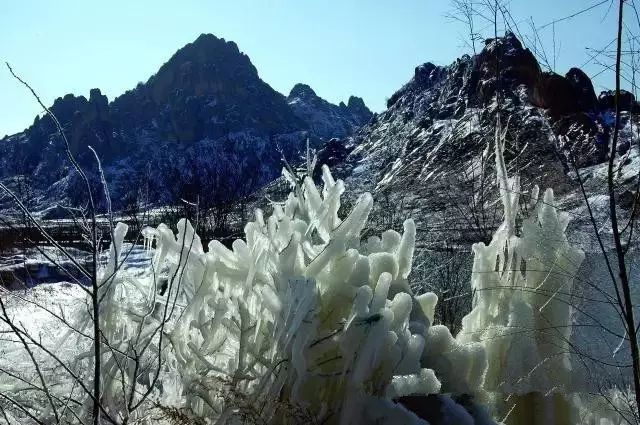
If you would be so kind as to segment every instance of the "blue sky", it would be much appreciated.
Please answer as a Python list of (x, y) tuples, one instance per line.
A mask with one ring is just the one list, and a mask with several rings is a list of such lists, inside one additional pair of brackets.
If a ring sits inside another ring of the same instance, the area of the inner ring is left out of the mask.
[[(53, 1), (0, 1), (0, 60), (10, 62), (16, 71), (33, 85), (47, 104), (67, 93), (88, 96), (90, 88), (97, 87), (111, 99), (148, 78), (180, 47), (206, 32), (235, 41), (256, 66), (262, 79), (285, 95), (296, 82), (308, 83), (321, 96), (336, 103), (354, 94), (363, 97), (372, 110), (382, 111), (387, 98), (411, 77), (415, 66), (426, 61), (444, 65), (470, 50), (463, 42), (465, 28), (446, 16), (451, 10), (450, 0), (188, 0), (179, 1), (113, 0), (104, 2), (61, 0)], [(614, 38), (616, 10), (605, 4), (588, 13), (556, 25), (557, 71), (564, 74), (571, 66), (584, 64), (589, 58), (586, 47), (602, 48)], [(26, 91), (9, 75), (4, 66), (0, 70), (0, 137), (20, 131), (29, 125), (40, 109)], [(522, 33), (529, 33), (527, 21), (531, 18), (539, 26), (598, 2), (594, 0), (511, 0), (511, 9)], [(612, 73), (604, 72), (596, 78), (596, 90), (613, 85)], [(552, 27), (547, 27), (540, 35), (550, 54), (552, 48)], [(587, 74), (594, 75), (602, 71), (602, 66), (590, 64), (585, 67)]]

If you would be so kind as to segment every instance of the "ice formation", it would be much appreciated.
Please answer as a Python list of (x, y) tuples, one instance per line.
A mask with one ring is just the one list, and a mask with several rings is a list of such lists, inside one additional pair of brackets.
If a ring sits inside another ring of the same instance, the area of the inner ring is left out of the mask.
[[(160, 399), (179, 408), (187, 407), (193, 415), (222, 423), (235, 423), (257, 413), (263, 421), (282, 417), (292, 424), (309, 417), (318, 422), (347, 424), (362, 423), (427, 423), (393, 401), (401, 396), (437, 394), (443, 389), (437, 372), (424, 365), (431, 364), (441, 369), (449, 387), (469, 387), (477, 384), (485, 360), (482, 353), (457, 343), (447, 331), (430, 324), (437, 299), (432, 293), (414, 297), (407, 282), (411, 270), (416, 228), (412, 220), (405, 221), (403, 234), (390, 230), (361, 243), (361, 234), (373, 205), (371, 194), (362, 195), (344, 220), (338, 214), (344, 182), (334, 180), (327, 167), (322, 168), (323, 189), (319, 190), (309, 176), (302, 179), (285, 170), (284, 174), (294, 187), (286, 202), (273, 204), (273, 213), (266, 218), (261, 210), (245, 227), (246, 240), (236, 240), (230, 249), (213, 240), (205, 251), (192, 225), (184, 219), (177, 224), (177, 236), (166, 225), (144, 230), (147, 248), (155, 244), (152, 273), (142, 279), (117, 270), (118, 261), (113, 259), (101, 273), (103, 299), (101, 317), (106, 339), (115, 350), (103, 350), (105, 400), (112, 411), (126, 411), (132, 404), (122, 400), (122, 389), (136, 384), (138, 393), (144, 394), (153, 385), (162, 389)], [(125, 226), (116, 227), (112, 257), (117, 258)], [(455, 365), (462, 373), (454, 373), (453, 362), (478, 357), (478, 368)], [(153, 354), (162, 353), (162, 373), (154, 373)], [(129, 358), (147, 352), (137, 366)], [(133, 406), (141, 396), (133, 394)]]
[(500, 192), (504, 208), (504, 221), (494, 235), (489, 245), (478, 243), (473, 246), (474, 260), (471, 283), (474, 299), (474, 309), (463, 319), (462, 329), (457, 338), (462, 343), (474, 342), (483, 345), (488, 363), (481, 385), (482, 390), (493, 394), (496, 412), (510, 418), (508, 423), (548, 423), (549, 418), (555, 418), (555, 423), (575, 423), (573, 407), (564, 395), (576, 390), (572, 381), (570, 337), (571, 329), (571, 296), (573, 292), (573, 281), (584, 258), (584, 252), (569, 244), (565, 232), (569, 216), (556, 208), (552, 189), (547, 189), (539, 202), (537, 186), (532, 191), (528, 207), (532, 212), (522, 220), (520, 234), (516, 235), (516, 223), (521, 191), (519, 179), (507, 177), (500, 144), (502, 139), (499, 135), (496, 139), (496, 163)]
[[(273, 214), (266, 219), (257, 211), (255, 220), (245, 227), (246, 241), (235, 241), (231, 251), (215, 240), (205, 255), (198, 245), (189, 255), (191, 281), (201, 284), (186, 291), (184, 301), (188, 305), (170, 335), (190, 407), (199, 416), (234, 415), (233, 411), (219, 394), (219, 389), (204, 382), (215, 376), (249, 396), (252, 403), (265, 404), (261, 414), (266, 418), (284, 415), (283, 407), (272, 401), (281, 400), (319, 419), (337, 423), (356, 423), (375, 404), (381, 419), (389, 409), (403, 411), (398, 405), (383, 409), (379, 399), (411, 393), (439, 392), (439, 383), (432, 372), (422, 369), (420, 359), (424, 345), (424, 334), (411, 331), (410, 318), (413, 302), (406, 280), (410, 271), (415, 233), (413, 221), (406, 221), (404, 235), (389, 230), (380, 239), (370, 241), (371, 248), (360, 245), (360, 236), (372, 206), (371, 195), (363, 194), (343, 222), (338, 215), (344, 183), (334, 180), (326, 166), (323, 170), (324, 187), (321, 193), (307, 176), (282, 205), (275, 205)], [(179, 255), (175, 248), (167, 250), (164, 241), (159, 246), (158, 264), (164, 254)], [(418, 327), (423, 332), (427, 322), (423, 320)], [(297, 177), (285, 172), (293, 183)], [(411, 416), (408, 412), (396, 413)]]

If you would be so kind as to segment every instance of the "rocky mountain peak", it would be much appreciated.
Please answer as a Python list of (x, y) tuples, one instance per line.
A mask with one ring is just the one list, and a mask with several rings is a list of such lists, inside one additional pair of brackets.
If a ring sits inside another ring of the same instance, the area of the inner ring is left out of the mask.
[(416, 83), (424, 88), (427, 88), (433, 84), (438, 80), (442, 70), (442, 68), (430, 62), (428, 62), (418, 66), (414, 69), (414, 80)]
[(596, 110), (598, 103), (594, 88), (590, 78), (580, 69), (574, 67), (568, 71), (565, 77), (573, 87), (578, 98), (578, 106), (581, 110), (588, 111)]
[(483, 50), (488, 53), (496, 53), (496, 49), (502, 54), (508, 57), (515, 57), (529, 50), (524, 48), (521, 42), (512, 31), (508, 31), (501, 37), (493, 38), (489, 38), (484, 41), (485, 46)]
[[(116, 180), (120, 176), (127, 175), (148, 180), (158, 202), (173, 202), (187, 190), (199, 190), (202, 199), (221, 189), (206, 186), (219, 181), (226, 190), (232, 183), (247, 180), (246, 187), (236, 189), (232, 196), (239, 196), (240, 192), (268, 182), (280, 174), (282, 155), (293, 160), (306, 150), (306, 139), (314, 148), (330, 138), (347, 136), (370, 118), (364, 102), (353, 100), (343, 110), (321, 98), (307, 85), (297, 84), (288, 99), (261, 80), (255, 67), (234, 42), (203, 33), (195, 40), (176, 51), (155, 75), (110, 102), (97, 88), (91, 90), (88, 97), (69, 94), (56, 100), (51, 109), (61, 123), (78, 161), (90, 172), (95, 168), (95, 158), (86, 146), (93, 146), (101, 159), (116, 203), (135, 194), (135, 184)], [(75, 201), (74, 176), (66, 162), (62, 143), (52, 120), (47, 117), (36, 117), (32, 126), (23, 132), (8, 138), (11, 142), (0, 145), (0, 178), (8, 178), (31, 168), (39, 198), (45, 203), (54, 198)], [(139, 174), (153, 164), (150, 176)], [(55, 185), (55, 192), (47, 193)], [(21, 158), (20, 168), (15, 166)]]
[(429, 89), (439, 82), (444, 74), (445, 69), (430, 62), (427, 62), (414, 68), (414, 75), (412, 79), (390, 97), (387, 102), (387, 107), (389, 108), (395, 104), (400, 98), (409, 93), (417, 93)]
[(347, 107), (352, 113), (365, 115), (372, 116), (372, 113), (368, 107), (367, 107), (362, 98), (354, 96), (350, 96), (348, 100)]
[(222, 92), (236, 89), (240, 86), (256, 84), (259, 79), (257, 70), (251, 62), (247, 55), (239, 51), (238, 47), (234, 42), (228, 41), (210, 34), (202, 34), (193, 42), (186, 45), (177, 51), (159, 70), (156, 75), (150, 78), (147, 84), (150, 88), (153, 100), (157, 103), (164, 103), (177, 89), (186, 95), (202, 96), (207, 95), (215, 95)]
[(486, 40), (484, 49), (474, 58), (470, 67), (466, 94), (469, 104), (479, 107), (485, 107), (494, 101), (497, 90), (503, 97), (509, 97), (515, 101), (520, 101), (524, 92), (527, 101), (536, 106), (546, 109), (551, 116), (557, 118), (577, 113), (596, 111), (599, 107), (592, 82), (586, 74), (578, 68), (571, 68), (564, 76), (551, 71), (543, 70), (533, 53), (511, 32), (507, 32), (504, 37)]
[(102, 94), (100, 89), (98, 88), (94, 88), (90, 90), (89, 102), (101, 105), (108, 105), (108, 100), (107, 96)]
[(498, 89), (502, 94), (515, 92), (518, 86), (523, 85), (532, 93), (540, 77), (541, 69), (534, 55), (530, 50), (523, 47), (521, 42), (513, 33), (508, 32), (504, 37), (486, 40), (484, 49), (474, 58), (473, 73), (472, 79), (475, 84), (471, 88), (472, 101), (480, 106), (486, 105), (491, 102)]
[(308, 99), (312, 99), (319, 98), (315, 92), (309, 85), (301, 83), (296, 83), (293, 87), (289, 93), (288, 100), (291, 100), (295, 98)]
[[(633, 93), (626, 90), (620, 90), (620, 111), (633, 111), (637, 113), (640, 109), (640, 105), (637, 101)], [(600, 93), (598, 97), (598, 107), (603, 110), (610, 111), (615, 111), (615, 91), (611, 90), (607, 90)]]
[(369, 121), (372, 114), (361, 98), (351, 96), (346, 104), (340, 101), (339, 105), (335, 105), (318, 96), (314, 90), (307, 84), (297, 83), (291, 90), (287, 99), (288, 103), (298, 117), (308, 124), (313, 132), (325, 140), (335, 137), (343, 137), (351, 133), (358, 127)]

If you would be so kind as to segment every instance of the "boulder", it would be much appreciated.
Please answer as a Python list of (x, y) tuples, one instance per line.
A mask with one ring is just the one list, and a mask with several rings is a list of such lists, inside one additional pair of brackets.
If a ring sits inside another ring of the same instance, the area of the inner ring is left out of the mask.
[(435, 82), (439, 80), (442, 69), (432, 63), (428, 62), (418, 66), (414, 70), (414, 81), (423, 88), (428, 88), (432, 86)]
[(336, 176), (340, 177), (340, 171), (334, 168), (339, 165), (344, 163), (349, 154), (353, 151), (353, 146), (347, 144), (346, 141), (338, 138), (332, 138), (316, 153), (317, 157), (317, 163), (318, 165), (314, 171), (314, 178), (317, 182), (320, 180), (322, 171), (320, 166), (325, 165), (332, 169), (332, 171)]

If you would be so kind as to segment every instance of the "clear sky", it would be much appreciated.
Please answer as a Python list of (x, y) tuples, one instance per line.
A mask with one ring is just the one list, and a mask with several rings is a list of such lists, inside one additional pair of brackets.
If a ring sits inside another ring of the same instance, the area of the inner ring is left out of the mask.
[[(321, 96), (332, 102), (346, 101), (351, 94), (361, 96), (374, 112), (383, 110), (387, 98), (411, 77), (415, 66), (427, 61), (445, 65), (471, 49), (463, 43), (465, 28), (446, 16), (451, 10), (450, 0), (194, 0), (169, 1), (126, 0), (92, 1), (85, 0), (21, 1), (0, 0), (0, 60), (10, 62), (16, 71), (34, 86), (48, 105), (66, 93), (88, 96), (90, 88), (98, 87), (111, 99), (149, 77), (180, 47), (206, 32), (234, 41), (251, 59), (263, 80), (285, 95), (296, 82), (306, 82)], [(559, 52), (555, 70), (563, 74), (571, 66), (584, 64), (589, 58), (586, 47), (602, 49), (614, 38), (616, 9), (605, 4), (581, 16), (555, 25), (556, 48)], [(29, 125), (40, 110), (28, 93), (14, 80), (3, 66), (0, 70), (0, 137), (20, 131)], [(539, 26), (599, 2), (595, 0), (511, 0), (511, 11), (522, 33), (530, 34), (528, 23), (530, 16)], [(605, 72), (596, 78), (596, 90), (613, 86), (612, 73)], [(540, 35), (552, 57), (552, 27), (547, 27)], [(584, 68), (592, 76), (603, 68), (591, 63)]]

